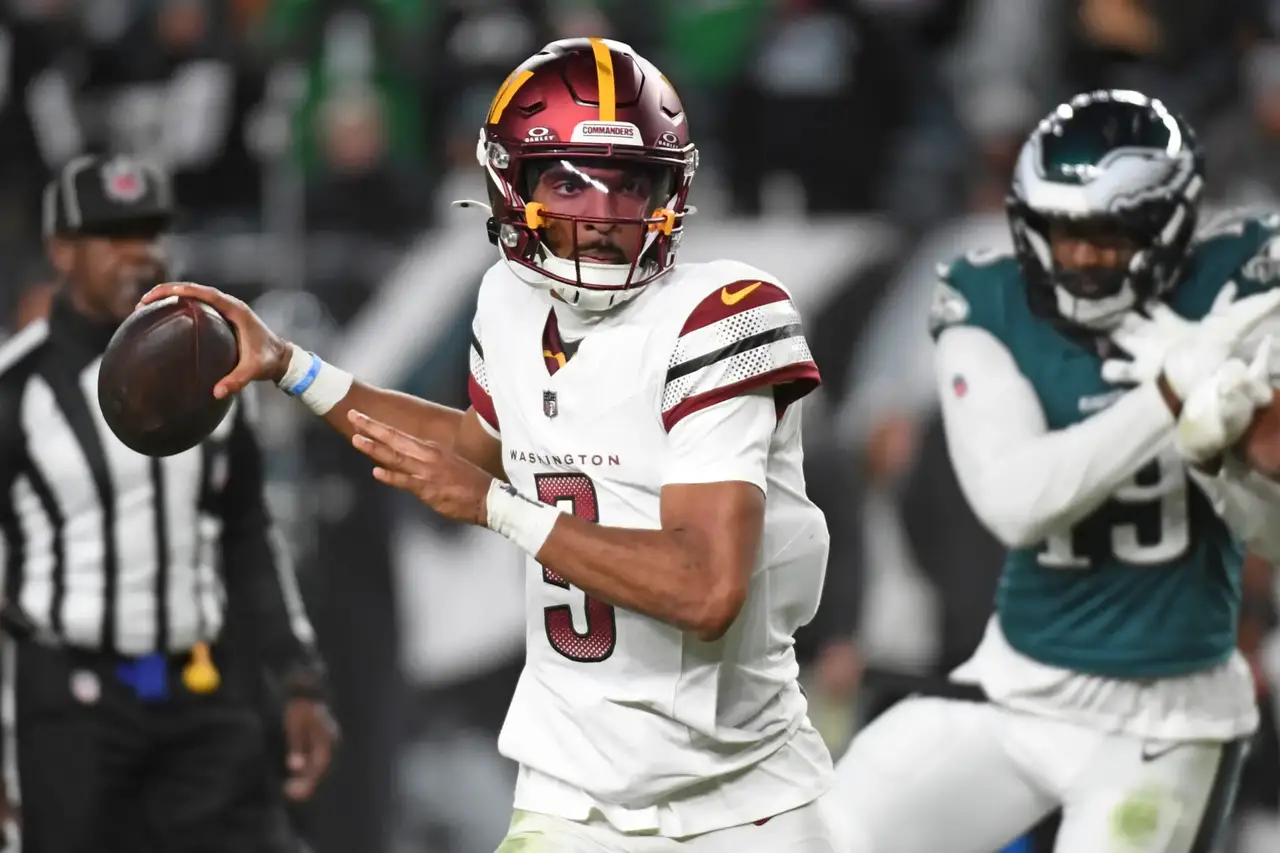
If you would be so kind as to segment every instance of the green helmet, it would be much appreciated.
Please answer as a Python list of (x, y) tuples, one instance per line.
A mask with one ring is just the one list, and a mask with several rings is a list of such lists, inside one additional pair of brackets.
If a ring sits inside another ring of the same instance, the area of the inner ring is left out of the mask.
[[(1081, 94), (1054, 109), (1030, 135), (1019, 154), (1007, 207), (1016, 254), (1029, 290), (1029, 300), (1035, 311), (1075, 326), (1101, 330), (1114, 325), (1125, 311), (1166, 293), (1176, 285), (1187, 260), (1198, 217), (1198, 203), (1204, 183), (1204, 161), (1192, 128), (1158, 101), (1133, 91), (1111, 90)], [(1056, 222), (1083, 225), (1129, 241), (1135, 250), (1127, 266), (1060, 269), (1054, 262), (1049, 231)]]

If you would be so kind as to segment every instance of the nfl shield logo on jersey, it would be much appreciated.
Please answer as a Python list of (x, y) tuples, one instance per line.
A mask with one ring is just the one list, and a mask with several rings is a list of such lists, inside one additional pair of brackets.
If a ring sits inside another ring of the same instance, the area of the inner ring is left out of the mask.
[(110, 198), (117, 201), (127, 203), (135, 202), (145, 194), (146, 190), (145, 176), (141, 168), (134, 162), (125, 158), (118, 158), (104, 165), (102, 172), (105, 193)]
[(543, 394), (543, 410), (546, 417), (550, 419), (556, 417), (558, 413), (558, 405), (556, 392), (551, 390), (545, 390)]

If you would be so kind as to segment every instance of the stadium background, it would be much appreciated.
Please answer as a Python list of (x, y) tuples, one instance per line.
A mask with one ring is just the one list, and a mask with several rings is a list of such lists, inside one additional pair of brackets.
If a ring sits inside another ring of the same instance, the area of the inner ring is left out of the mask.
[[(39, 246), (38, 193), (51, 170), (83, 150), (123, 150), (158, 158), (173, 167), (184, 214), (171, 246), (181, 274), (248, 298), (278, 328), (367, 380), (464, 406), (468, 325), (481, 272), (495, 259), (479, 214), (449, 207), (453, 198), (484, 198), (473, 154), (476, 131), (496, 87), (510, 69), (553, 37), (608, 35), (628, 42), (659, 64), (682, 92), (703, 157), (691, 200), (698, 207), (681, 258), (739, 257), (778, 274), (794, 292), (827, 384), (806, 406), (806, 448), (811, 492), (827, 511), (834, 544), (822, 612), (800, 642), (815, 719), (837, 751), (859, 724), (919, 678), (936, 677), (971, 651), (990, 606), (999, 550), (968, 514), (949, 471), (935, 409), (925, 317), (935, 260), (979, 246), (1008, 244), (1000, 206), (1012, 156), (1031, 123), (1066, 94), (1096, 86), (1137, 88), (1165, 99), (1192, 119), (1208, 149), (1213, 208), (1275, 206), (1280, 188), (1280, 0), (334, 0), (0, 0), (0, 299), (6, 335), (46, 309), (50, 280)], [(493, 747), (522, 655), (520, 555), (498, 536), (446, 525), (371, 480), (363, 460), (278, 394), (262, 398), (275, 508), (299, 557), (308, 602), (331, 670), (345, 743), (329, 782), (299, 817), (318, 853), (488, 853), (506, 828), (514, 772)], [(1242, 790), (1236, 850), (1280, 850), (1274, 708)], [(1276, 581), (1265, 566), (1251, 566), (1240, 642), (1257, 664), (1260, 697), (1280, 688)]]

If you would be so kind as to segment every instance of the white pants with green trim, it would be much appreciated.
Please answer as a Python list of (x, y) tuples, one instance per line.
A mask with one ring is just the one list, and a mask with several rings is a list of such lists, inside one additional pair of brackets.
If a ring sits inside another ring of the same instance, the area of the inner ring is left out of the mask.
[(1059, 806), (1064, 814), (1054, 853), (1208, 853), (1234, 795), (1244, 754), (1243, 743), (1153, 741), (1122, 734), (1109, 734), (1068, 722), (1016, 712), (988, 703), (921, 697), (901, 701), (860, 732), (838, 764), (833, 810), (860, 853), (996, 853)]

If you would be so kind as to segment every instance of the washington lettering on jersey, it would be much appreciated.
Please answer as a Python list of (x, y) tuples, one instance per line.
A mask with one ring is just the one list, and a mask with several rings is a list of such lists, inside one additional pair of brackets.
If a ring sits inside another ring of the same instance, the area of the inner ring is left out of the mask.
[(507, 452), (507, 457), (509, 461), (517, 463), (525, 463), (542, 465), (547, 467), (596, 466), (621, 466), (621, 456), (617, 454), (604, 455), (598, 454), (572, 453), (574, 452), (548, 454), (511, 448)]
[[(571, 310), (497, 265), (483, 278), (473, 329), (469, 386), (472, 406), (488, 430), (501, 439), (507, 478), (519, 491), (592, 522), (625, 528), (660, 529), (660, 493), (671, 472), (673, 438), (684, 419), (743, 394), (771, 393), (777, 420), (767, 458), (765, 519), (758, 561), (744, 609), (723, 639), (708, 644), (658, 620), (596, 601), (529, 557), (526, 569), (526, 663), (500, 738), (500, 751), (521, 765), (515, 807), (581, 821), (595, 810), (618, 829), (682, 837), (757, 820), (813, 801), (831, 785), (830, 754), (809, 721), (790, 637), (815, 614), (825, 573), (828, 538), (824, 517), (804, 495), (798, 401), (820, 383), (794, 304), (785, 289), (759, 270), (734, 262), (681, 265), (627, 303), (600, 317), (579, 341), (562, 342), (556, 312)], [(555, 394), (556, 417), (543, 411), (546, 392)]]

